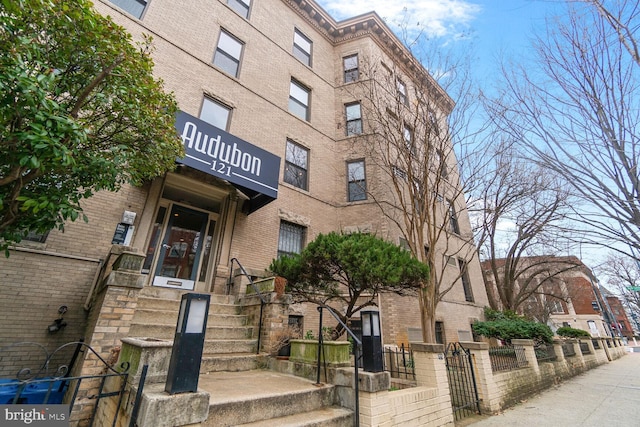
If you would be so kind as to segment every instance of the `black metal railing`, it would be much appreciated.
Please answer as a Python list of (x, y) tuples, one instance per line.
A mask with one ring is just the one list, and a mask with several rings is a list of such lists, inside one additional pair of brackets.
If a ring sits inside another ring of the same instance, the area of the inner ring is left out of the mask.
[(566, 342), (562, 344), (562, 350), (565, 357), (570, 357), (575, 356), (575, 349), (573, 343), (566, 343)]
[[(130, 365), (125, 361), (115, 368), (101, 357), (93, 348), (81, 341), (77, 341), (64, 344), (49, 354), (41, 344), (32, 342), (19, 342), (0, 348), (0, 361), (15, 354), (23, 354), (26, 360), (31, 356), (31, 352), (21, 349), (26, 346), (32, 346), (44, 352), (44, 362), (36, 368), (27, 367), (18, 370), (14, 378), (0, 379), (0, 404), (34, 405), (43, 404), (68, 404), (70, 416), (83, 383), (88, 393), (87, 398), (96, 402), (92, 405), (89, 421), (83, 420), (89, 427), (94, 424), (100, 400), (106, 398), (117, 398), (112, 426), (116, 426), (121, 407), (123, 403)], [(104, 373), (79, 376), (72, 376), (71, 371), (80, 354), (90, 351), (93, 358), (97, 358), (102, 364)], [(135, 426), (135, 418), (138, 412), (147, 371), (147, 364), (142, 369), (142, 374), (138, 384), (138, 393), (132, 411), (132, 416), (129, 427)], [(65, 354), (67, 350), (75, 347), (70, 363), (56, 366), (51, 362), (57, 360), (60, 354)], [(119, 385), (107, 381), (111, 378), (121, 378)], [(100, 425), (104, 425), (104, 419)]]
[[(247, 278), (255, 293), (259, 297), (260, 301), (260, 306), (259, 323), (258, 332), (257, 347), (256, 354), (260, 353), (261, 338), (262, 334), (263, 320), (263, 315), (264, 307), (267, 303), (267, 302), (264, 296), (257, 286), (256, 286), (251, 277), (246, 271), (238, 259), (234, 257), (231, 260), (231, 264), (229, 282), (229, 286), (232, 282), (233, 268), (234, 261), (238, 266), (243, 276)], [(228, 287), (227, 291), (227, 295), (230, 291), (230, 288)]]
[(553, 361), (557, 359), (555, 352), (554, 345), (550, 344), (541, 343), (534, 346), (534, 350), (536, 355), (536, 359), (540, 362), (549, 361)]
[(383, 356), (384, 370), (389, 372), (392, 378), (410, 379), (415, 380), (415, 366), (412, 352), (409, 346), (405, 348), (404, 343), (398, 348), (385, 347), (383, 350)]
[[(354, 391), (355, 395), (354, 422), (354, 427), (359, 427), (359, 380), (357, 355), (361, 354), (360, 349), (362, 345), (360, 338), (355, 335), (353, 331), (349, 328), (329, 306), (324, 306), (320, 305), (317, 307), (319, 314), (318, 342), (319, 341), (317, 357), (317, 380), (316, 384), (320, 384), (320, 378), (321, 356), (323, 353), (323, 335), (321, 331), (323, 331), (323, 309), (326, 309), (342, 327), (344, 330), (352, 340), (354, 348), (353, 347), (354, 361)], [(325, 374), (326, 372), (326, 365), (325, 367)]]
[(590, 354), (591, 352), (589, 347), (588, 342), (580, 341), (579, 340), (580, 349), (582, 354)]
[(506, 346), (490, 347), (489, 352), (493, 372), (513, 370), (522, 368), (528, 366), (528, 363), (523, 346), (504, 345)]

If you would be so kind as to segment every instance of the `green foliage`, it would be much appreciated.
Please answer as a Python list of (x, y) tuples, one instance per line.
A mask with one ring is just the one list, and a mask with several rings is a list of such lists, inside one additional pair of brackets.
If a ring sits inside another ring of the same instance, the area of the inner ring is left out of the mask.
[(115, 191), (125, 182), (139, 184), (174, 167), (176, 157), (183, 156), (182, 145), (173, 125), (177, 108), (173, 95), (164, 92), (162, 82), (152, 77), (153, 63), (149, 55), (150, 40), (136, 47), (125, 30), (94, 11), (88, 0), (1, 0), (2, 9), (0, 16), (0, 143), (0, 235), (1, 247), (20, 240), (28, 231), (44, 232), (54, 228), (62, 228), (65, 221), (83, 217), (80, 201), (101, 190)]
[(509, 342), (513, 339), (531, 339), (537, 342), (551, 343), (553, 338), (553, 332), (547, 325), (528, 320), (511, 311), (501, 312), (489, 309), (484, 309), (488, 320), (484, 322), (475, 322), (472, 326), (474, 333), (490, 338), (495, 338)]
[(557, 335), (560, 336), (572, 338), (591, 338), (591, 334), (587, 331), (566, 326), (564, 326), (559, 328), (556, 332)]
[[(427, 266), (412, 257), (410, 253), (391, 243), (372, 235), (360, 233), (342, 234), (333, 232), (328, 234), (321, 234), (304, 249), (301, 254), (282, 257), (273, 261), (269, 269), (274, 273), (287, 279), (287, 292), (291, 294), (296, 302), (311, 302), (321, 305), (328, 305), (340, 316), (343, 323), (361, 309), (375, 304), (379, 292), (391, 292), (401, 295), (414, 295), (422, 282), (426, 281), (429, 271)], [(343, 332), (341, 328), (337, 328), (337, 337)]]

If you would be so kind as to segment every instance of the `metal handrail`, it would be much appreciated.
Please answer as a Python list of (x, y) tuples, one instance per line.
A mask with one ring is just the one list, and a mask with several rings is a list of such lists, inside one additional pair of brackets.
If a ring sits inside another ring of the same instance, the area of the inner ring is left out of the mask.
[(260, 307), (259, 326), (258, 333), (257, 350), (256, 354), (260, 354), (261, 337), (262, 333), (263, 319), (263, 309), (267, 302), (265, 298), (253, 281), (242, 265), (236, 257), (231, 258), (231, 267), (229, 275), (229, 284), (232, 283), (233, 267), (233, 263), (236, 262), (242, 273), (249, 281), (256, 294), (259, 298), (261, 303)]
[(355, 414), (354, 426), (359, 427), (359, 387), (358, 366), (358, 362), (357, 358), (359, 353), (358, 349), (362, 344), (361, 340), (347, 326), (329, 306), (323, 305), (319, 305), (317, 308), (319, 312), (318, 348), (317, 359), (317, 384), (320, 384), (320, 367), (321, 351), (323, 351), (322, 322), (323, 317), (322, 312), (323, 308), (327, 310), (352, 338), (354, 342), (354, 376), (355, 406), (354, 410)]

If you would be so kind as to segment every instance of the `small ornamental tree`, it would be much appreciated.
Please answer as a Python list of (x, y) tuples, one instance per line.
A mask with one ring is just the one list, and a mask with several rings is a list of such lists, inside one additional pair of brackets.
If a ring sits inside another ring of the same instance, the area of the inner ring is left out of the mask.
[(183, 155), (182, 145), (174, 127), (177, 105), (173, 96), (164, 92), (162, 82), (152, 76), (153, 62), (149, 54), (150, 39), (135, 47), (130, 35), (108, 17), (99, 15), (88, 0), (0, 0), (0, 248), (6, 249), (11, 243), (20, 241), (29, 231), (42, 233), (54, 228), (62, 228), (66, 220), (74, 220), (82, 214), (81, 201), (101, 190), (115, 191), (125, 182), (136, 184), (174, 168), (176, 158)]
[[(287, 292), (291, 294), (294, 302), (309, 302), (322, 306), (329, 306), (344, 323), (361, 309), (376, 305), (378, 293), (390, 292), (400, 295), (416, 295), (418, 289), (428, 276), (429, 270), (426, 265), (412, 257), (411, 253), (393, 244), (372, 235), (359, 233), (343, 234), (334, 232), (327, 234), (320, 234), (299, 254), (282, 257), (271, 262), (270, 271), (287, 279)], [(334, 333), (333, 339), (340, 337), (345, 332), (339, 324)]]
[(475, 322), (472, 326), (474, 333), (489, 338), (495, 338), (510, 343), (512, 339), (531, 339), (538, 343), (551, 343), (553, 338), (553, 333), (549, 326), (533, 321), (531, 321), (510, 311), (502, 312), (490, 309), (485, 309), (485, 316), (488, 320), (484, 322)]

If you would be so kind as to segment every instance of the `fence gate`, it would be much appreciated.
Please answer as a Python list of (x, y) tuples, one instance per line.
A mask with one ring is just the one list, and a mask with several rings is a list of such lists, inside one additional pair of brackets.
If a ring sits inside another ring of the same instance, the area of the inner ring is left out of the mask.
[(479, 400), (471, 353), (459, 343), (451, 343), (447, 345), (445, 355), (447, 372), (450, 390), (451, 401), (455, 420), (459, 420), (471, 415), (480, 414)]
[[(81, 341), (64, 344), (50, 354), (41, 344), (30, 342), (22, 342), (0, 347), (0, 405), (25, 405), (58, 404), (68, 405), (69, 416), (83, 391), (87, 396), (83, 399), (95, 402), (91, 407), (90, 418), (83, 421), (89, 426), (117, 426), (118, 414), (126, 393), (125, 388), (129, 374), (129, 364), (126, 362), (115, 368), (96, 353), (94, 349)], [(72, 376), (71, 372), (75, 363), (81, 360), (89, 352), (102, 363), (102, 373), (82, 376)], [(147, 367), (144, 365), (138, 385), (138, 391), (133, 406), (130, 427), (134, 426), (140, 403), (145, 380)], [(96, 419), (98, 405), (110, 399), (116, 410), (112, 411), (113, 419)], [(25, 364), (25, 368), (15, 370), (15, 360)], [(23, 347), (36, 347), (35, 352)]]

